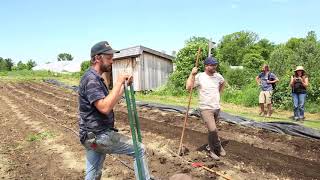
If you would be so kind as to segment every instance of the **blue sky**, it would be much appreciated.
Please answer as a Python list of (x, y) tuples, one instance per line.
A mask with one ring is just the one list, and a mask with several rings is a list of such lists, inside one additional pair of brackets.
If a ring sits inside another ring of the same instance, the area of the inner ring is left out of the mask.
[(90, 49), (92, 45), (101, 40), (108, 40), (115, 50), (138, 45), (143, 45), (160, 51), (164, 50), (169, 54), (174, 50), (182, 49), (186, 40), (193, 36), (203, 36), (218, 41), (225, 35), (242, 30), (257, 32), (260, 38), (266, 38), (276, 43), (284, 42), (291, 37), (304, 37), (308, 31), (313, 30), (320, 36), (320, 1), (314, 0), (222, 0), (200, 0), (196, 1), (188, 0), (181, 1), (167, 0), (156, 1), (150, 0), (106, 0), (102, 1), (76, 0), (57, 0), (53, 1), (27, 0), (2, 0), (0, 4), (0, 57), (11, 58), (17, 63), (20, 59), (25, 63), (28, 59), (32, 59), (39, 63), (56, 61), (57, 54), (65, 52), (72, 54), (75, 60), (81, 61), (89, 59)]

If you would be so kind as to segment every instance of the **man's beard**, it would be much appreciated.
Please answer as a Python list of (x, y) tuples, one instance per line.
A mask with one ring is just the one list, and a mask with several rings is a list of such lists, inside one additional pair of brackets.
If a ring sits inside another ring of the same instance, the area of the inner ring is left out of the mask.
[(216, 68), (211, 68), (213, 69), (208, 69), (208, 72), (212, 74), (216, 72)]
[(112, 70), (112, 65), (102, 64), (100, 67), (101, 72), (111, 72)]

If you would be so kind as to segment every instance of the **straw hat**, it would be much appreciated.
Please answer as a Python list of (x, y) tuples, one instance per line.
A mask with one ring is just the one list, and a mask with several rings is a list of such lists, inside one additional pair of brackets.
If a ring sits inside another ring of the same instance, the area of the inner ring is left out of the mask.
[(305, 71), (303, 67), (304, 66), (297, 66), (296, 70), (294, 71), (297, 71), (302, 70), (300, 71)]

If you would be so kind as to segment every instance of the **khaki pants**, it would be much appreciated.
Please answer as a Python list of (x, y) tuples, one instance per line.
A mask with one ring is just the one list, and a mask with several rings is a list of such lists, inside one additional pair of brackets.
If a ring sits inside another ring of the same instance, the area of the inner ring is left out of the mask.
[(219, 117), (220, 109), (217, 109), (213, 110), (201, 110), (200, 113), (202, 119), (206, 124), (209, 131), (217, 131), (217, 127), (216, 125), (219, 121)]
[(216, 123), (220, 120), (218, 120), (219, 117), (220, 109), (217, 109), (213, 110), (200, 110), (201, 117), (206, 124), (208, 129), (208, 143), (212, 152), (212, 150), (216, 153), (220, 153), (221, 146), (221, 142), (218, 136), (218, 131)]
[(261, 91), (259, 97), (259, 103), (262, 104), (271, 104), (272, 102), (272, 91)]

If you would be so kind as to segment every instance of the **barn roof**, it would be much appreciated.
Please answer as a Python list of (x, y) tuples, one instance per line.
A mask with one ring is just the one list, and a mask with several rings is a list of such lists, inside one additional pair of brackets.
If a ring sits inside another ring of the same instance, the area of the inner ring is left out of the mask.
[(118, 53), (114, 54), (114, 60), (125, 58), (131, 57), (135, 57), (140, 55), (144, 52), (149, 52), (147, 53), (153, 54), (155, 55), (172, 61), (174, 58), (175, 57), (166, 54), (149, 48), (139, 45), (137, 46), (131, 47), (124, 49), (120, 50), (120, 53)]

